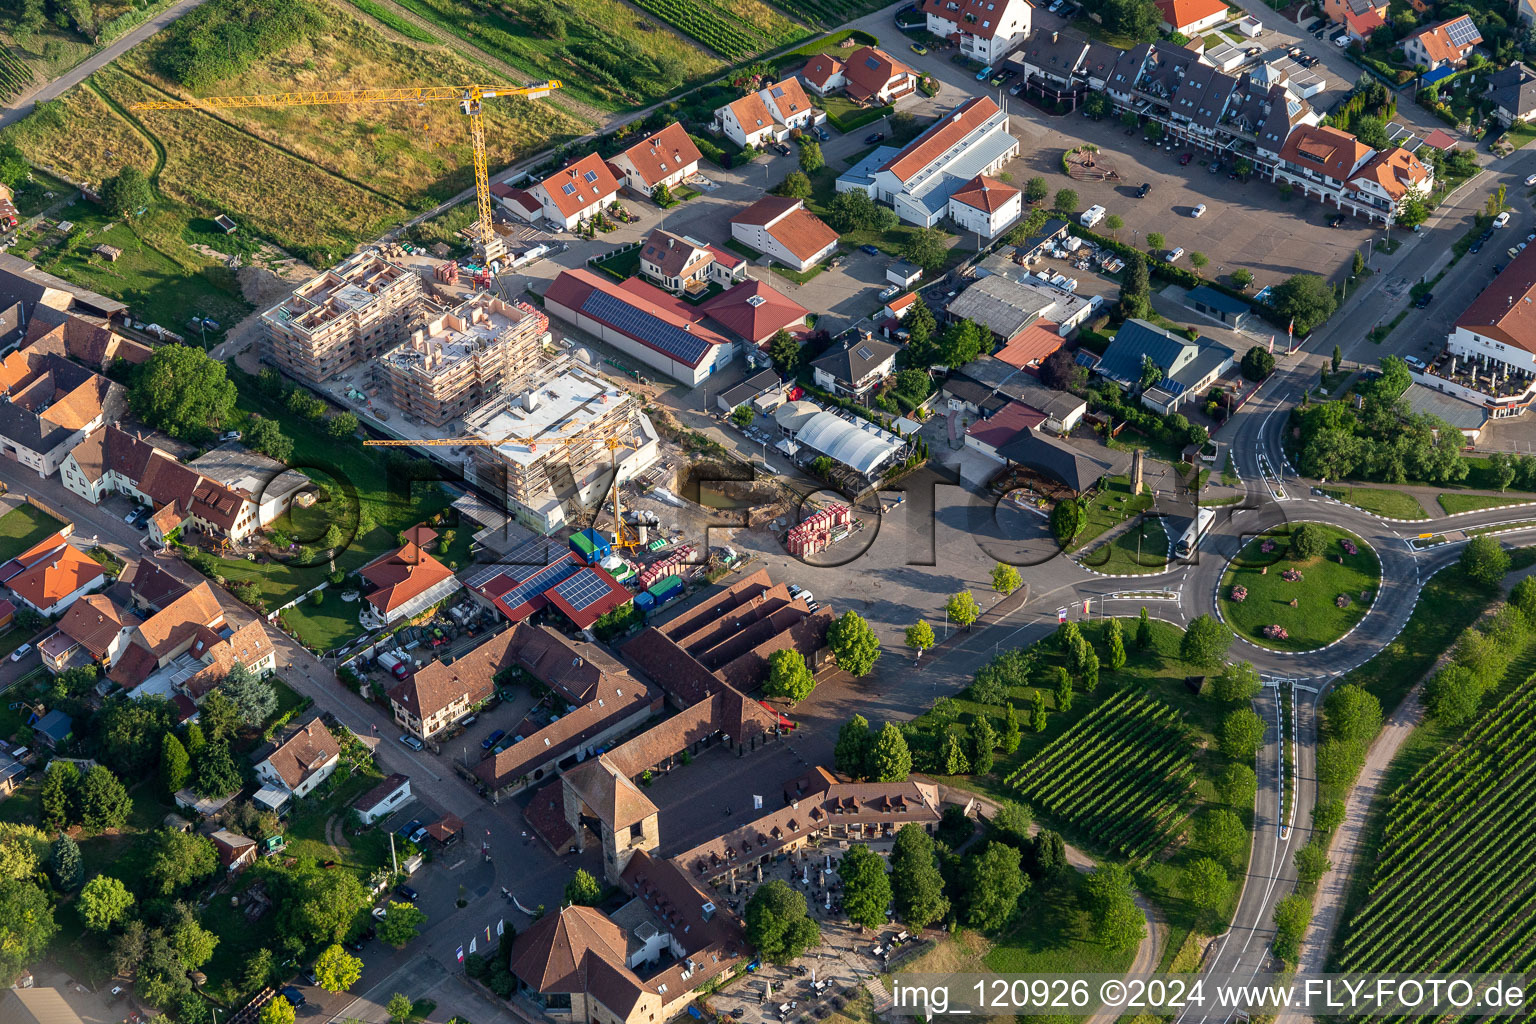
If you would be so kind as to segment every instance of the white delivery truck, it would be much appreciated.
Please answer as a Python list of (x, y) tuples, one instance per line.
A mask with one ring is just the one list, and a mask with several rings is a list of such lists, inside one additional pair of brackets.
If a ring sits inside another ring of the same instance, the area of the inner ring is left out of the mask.
[(1102, 221), (1105, 217), (1107, 213), (1106, 209), (1100, 205), (1094, 205), (1084, 212), (1080, 217), (1080, 224), (1086, 228), (1092, 228)]

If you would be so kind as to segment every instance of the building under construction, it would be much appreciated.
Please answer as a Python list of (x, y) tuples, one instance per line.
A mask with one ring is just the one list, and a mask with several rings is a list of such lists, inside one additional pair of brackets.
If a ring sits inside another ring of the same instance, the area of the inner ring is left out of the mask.
[(509, 303), (482, 291), (448, 312), (438, 315), (411, 334), (410, 339), (385, 354), (379, 364), (393, 404), (405, 414), (433, 427), (444, 427), (465, 416), (513, 387), (534, 369), (540, 359), (540, 348), (548, 338), (548, 317), (523, 301)]
[(425, 294), (419, 273), (366, 250), (298, 287), (287, 299), (262, 314), (265, 335), (277, 364), (289, 374), (318, 384), (358, 363), (371, 360), (408, 339), (414, 326), (424, 317)]
[[(469, 459), (465, 473), (489, 493), (504, 495), (507, 508), (519, 521), (543, 535), (557, 531), (576, 511), (602, 501), (612, 483), (615, 460), (620, 483), (649, 467), (659, 456), (658, 434), (633, 397), (570, 359), (542, 362), (518, 394), (507, 394), (465, 417), (466, 431), (473, 436), (505, 443), (465, 447)], [(604, 439), (615, 438), (623, 447), (612, 453)]]

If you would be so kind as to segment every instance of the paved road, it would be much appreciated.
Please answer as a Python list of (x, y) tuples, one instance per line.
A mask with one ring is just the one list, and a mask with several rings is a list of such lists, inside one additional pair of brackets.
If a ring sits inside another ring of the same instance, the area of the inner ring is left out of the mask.
[(122, 36), (63, 74), (42, 86), (18, 97), (0, 111), (0, 128), (10, 125), (30, 113), (37, 102), (55, 99), (157, 32), (202, 4), (205, 0), (179, 0), (181, 1)]

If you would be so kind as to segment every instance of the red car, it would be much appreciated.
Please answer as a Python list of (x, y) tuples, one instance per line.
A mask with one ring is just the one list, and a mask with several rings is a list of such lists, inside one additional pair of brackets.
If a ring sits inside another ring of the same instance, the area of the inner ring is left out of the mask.
[(1179, 161), (1180, 165), (1188, 165), (1192, 159), (1192, 153), (1186, 152), (1180, 156)]

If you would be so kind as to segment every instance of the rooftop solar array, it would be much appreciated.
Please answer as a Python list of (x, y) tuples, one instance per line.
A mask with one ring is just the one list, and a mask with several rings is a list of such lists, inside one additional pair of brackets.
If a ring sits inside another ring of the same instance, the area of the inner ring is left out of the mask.
[(464, 579), (464, 585), (471, 589), (479, 589), (503, 573), (506, 567), (500, 564), (489, 564), (481, 567)]
[(631, 305), (603, 291), (593, 290), (582, 304), (581, 311), (605, 322), (616, 329), (683, 363), (696, 366), (710, 347), (708, 342), (679, 327)]
[(514, 609), (579, 572), (583, 567), (572, 557), (565, 557), (531, 575), (501, 597), (502, 602), (510, 609)]
[(1470, 45), (1479, 37), (1480, 33), (1471, 19), (1463, 16), (1446, 26), (1446, 30), (1453, 44), (1458, 48)]
[(608, 583), (587, 567), (554, 587), (554, 591), (576, 611), (582, 611), (603, 598), (610, 592)]

